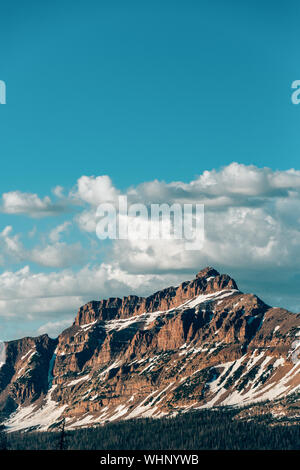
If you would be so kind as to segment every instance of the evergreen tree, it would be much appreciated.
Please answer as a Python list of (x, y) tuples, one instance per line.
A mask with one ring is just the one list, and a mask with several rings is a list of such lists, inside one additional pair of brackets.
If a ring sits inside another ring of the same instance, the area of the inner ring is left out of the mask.
[(0, 425), (0, 450), (7, 450), (7, 436), (5, 430), (5, 426), (1, 424)]

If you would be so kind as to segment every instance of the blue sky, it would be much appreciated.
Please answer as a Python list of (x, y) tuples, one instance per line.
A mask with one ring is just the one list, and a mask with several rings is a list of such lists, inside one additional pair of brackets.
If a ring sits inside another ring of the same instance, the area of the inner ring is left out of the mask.
[(1, 79), (6, 80), (8, 105), (1, 108), (1, 148), (2, 156), (1, 187), (5, 190), (16, 188), (43, 193), (55, 184), (70, 185), (82, 174), (109, 174), (119, 187), (158, 177), (171, 181), (175, 179), (187, 180), (201, 171), (236, 161), (284, 169), (296, 166), (300, 139), (297, 129), (299, 111), (291, 106), (289, 98), (291, 81), (298, 77), (299, 65), (297, 60), (299, 39), (297, 2), (253, 2), (190, 1), (184, 2), (125, 2), (87, 1), (63, 2), (14, 1), (1, 4), (0, 53)]
[[(26, 198), (27, 210), (2, 210), (0, 231), (9, 226), (11, 230), (6, 231), (0, 273), (14, 273), (28, 265), (31, 273), (52, 276), (65, 272), (79, 273), (86, 265), (91, 268), (115, 258), (105, 244), (100, 246), (94, 234), (78, 223), (78, 213), (91, 210), (86, 195), (78, 195), (80, 178), (107, 175), (111, 179), (107, 190), (123, 192), (156, 179), (170, 184), (180, 181), (186, 184), (196, 180), (206, 170), (220, 172), (234, 162), (244, 166), (254, 165), (259, 175), (262, 168), (269, 167), (278, 187), (276, 171), (298, 170), (300, 108), (291, 104), (291, 82), (300, 78), (298, 55), (299, 35), (299, 6), (298, 2), (239, 1), (164, 1), (160, 2), (82, 1), (39, 2), (32, 1), (1, 2), (0, 29), (0, 78), (7, 84), (7, 104), (0, 107), (1, 193), (35, 194), (48, 207), (58, 203), (62, 209), (47, 215), (34, 212)], [(113, 285), (94, 287), (86, 293), (72, 291), (73, 300), (60, 311), (56, 306), (42, 314), (21, 311), (6, 303), (4, 283), (2, 298), (3, 336), (8, 337), (34, 333), (45, 324), (56, 324), (58, 328), (72, 319), (76, 303), (95, 296), (127, 293), (135, 288), (145, 293), (165, 282), (180, 280), (197, 268), (182, 260), (182, 270), (155, 265), (134, 267), (131, 272), (154, 277), (136, 286), (115, 272)], [(208, 260), (241, 277), (243, 287), (252, 288), (269, 298), (277, 292), (282, 266), (253, 262), (254, 273), (248, 274), (242, 260), (232, 262), (206, 255)], [(282, 303), (296, 310), (300, 302), (288, 291), (297, 289), (297, 274), (282, 290)], [(49, 243), (64, 252), (70, 249), (70, 258), (61, 263), (45, 260)], [(272, 205), (274, 201), (264, 201), (267, 216), (273, 216), (279, 227), (283, 225), (276, 198), (276, 211)], [(257, 281), (257, 271), (277, 273), (268, 285)], [(294, 209), (283, 218), (289, 229), (298, 221)], [(60, 239), (49, 238), (51, 231), (64, 224)], [(12, 237), (16, 237), (22, 246), (12, 253)], [(258, 194), (250, 188), (248, 197), (257, 200)], [(63, 196), (52, 193), (59, 186), (63, 187)], [(294, 266), (286, 263), (284, 270), (290, 273)], [(35, 293), (38, 299), (47, 297), (45, 293)], [(299, 246), (293, 237), (287, 244)], [(70, 295), (54, 292), (54, 298)], [(288, 188), (299, 189), (294, 181)], [(43, 251), (43, 263), (37, 253)], [(102, 187), (104, 180), (94, 180)], [(16, 329), (15, 318), (21, 319)], [(43, 200), (49, 196), (51, 205)], [(220, 189), (225, 180), (220, 178)]]

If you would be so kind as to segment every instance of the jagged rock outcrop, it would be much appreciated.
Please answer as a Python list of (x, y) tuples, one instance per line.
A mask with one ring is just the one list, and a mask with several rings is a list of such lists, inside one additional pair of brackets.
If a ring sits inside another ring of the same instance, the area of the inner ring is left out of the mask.
[(131, 296), (120, 298), (110, 298), (106, 300), (96, 301), (90, 302), (79, 309), (77, 316), (75, 320), (75, 325), (85, 325), (97, 320), (105, 321), (120, 318), (126, 318), (138, 315), (144, 312), (158, 311), (159, 310), (163, 311), (174, 308), (188, 300), (200, 294), (208, 294), (226, 288), (237, 289), (235, 281), (227, 275), (220, 275), (214, 268), (208, 267), (198, 273), (193, 281), (189, 282), (185, 282), (176, 287), (170, 287), (157, 292), (146, 298), (131, 295)]
[(0, 370), (0, 403), (3, 411), (10, 415), (6, 422), (9, 429), (52, 429), (65, 416), (68, 428), (95, 425), (116, 420), (147, 416), (160, 417), (203, 407), (250, 404), (268, 399), (272, 400), (289, 397), (297, 403), (300, 386), (300, 315), (267, 305), (255, 295), (240, 292), (234, 280), (209, 267), (199, 272), (195, 279), (157, 292), (147, 298), (134, 296), (90, 302), (79, 309), (74, 324), (53, 341), (46, 335), (6, 343), (6, 361)]

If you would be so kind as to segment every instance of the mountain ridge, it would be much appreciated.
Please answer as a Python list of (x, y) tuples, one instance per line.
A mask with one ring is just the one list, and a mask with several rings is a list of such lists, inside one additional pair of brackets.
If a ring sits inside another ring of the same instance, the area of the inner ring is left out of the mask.
[(284, 309), (271, 307), (253, 294), (242, 293), (233, 279), (226, 274), (221, 274), (210, 266), (201, 270), (193, 280), (184, 282), (176, 287), (168, 287), (147, 297), (130, 296), (92, 301), (79, 308), (73, 324), (53, 340), (46, 335), (5, 342), (6, 360), (0, 369), (0, 410), (6, 417), (7, 430), (54, 429), (64, 417), (68, 428), (97, 425), (122, 419), (169, 416), (205, 407), (250, 405), (265, 400), (271, 400), (276, 410), (278, 400), (294, 395), (293, 406), (280, 404), (281, 413), (292, 418), (299, 416), (300, 362), (300, 316)]
[(132, 295), (121, 298), (112, 298), (89, 302), (80, 308), (77, 315), (74, 323), (77, 325), (90, 322), (96, 319), (96, 313), (99, 313), (99, 319), (106, 320), (118, 317), (123, 318), (140, 314), (148, 310), (166, 310), (172, 307), (176, 307), (188, 299), (200, 292), (213, 292), (215, 287), (221, 288), (226, 286), (237, 289), (235, 281), (226, 274), (220, 275), (213, 267), (207, 267), (197, 273), (195, 280), (190, 281), (186, 281), (175, 287), (172, 286), (156, 292), (148, 297), (140, 297)]

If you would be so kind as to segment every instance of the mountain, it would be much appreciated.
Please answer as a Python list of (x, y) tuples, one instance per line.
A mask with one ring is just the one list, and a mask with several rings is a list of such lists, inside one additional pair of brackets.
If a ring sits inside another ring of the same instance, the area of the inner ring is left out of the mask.
[[(218, 273), (215, 269), (208, 267), (199, 272), (194, 280), (161, 290), (148, 297), (131, 296), (90, 302), (80, 308), (72, 326), (61, 333), (56, 340), (44, 335), (34, 338), (25, 338), (5, 343), (5, 361), (0, 370), (0, 407), (8, 430), (54, 429), (64, 417), (68, 429), (94, 425), (130, 418), (171, 416), (191, 410), (221, 406), (249, 406), (240, 410), (241, 417), (267, 412), (292, 422), (300, 416), (300, 316), (283, 309), (268, 306), (255, 295), (242, 293), (230, 276)], [(261, 402), (266, 402), (262, 409)]]

